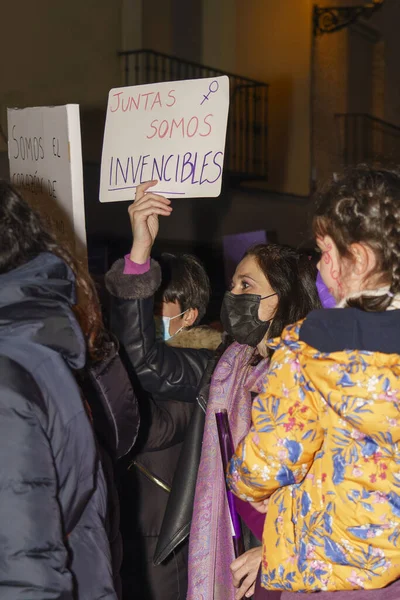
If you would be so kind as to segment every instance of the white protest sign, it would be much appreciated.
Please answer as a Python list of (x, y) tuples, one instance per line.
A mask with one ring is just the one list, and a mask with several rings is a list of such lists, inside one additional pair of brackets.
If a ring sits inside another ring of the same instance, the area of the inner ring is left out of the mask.
[(8, 109), (8, 149), (11, 181), (23, 192), (25, 198), (39, 213), (50, 229), (61, 243), (66, 243), (79, 258), (86, 259), (86, 238), (80, 120), (78, 104), (49, 107), (38, 107), (19, 109)]
[(100, 202), (111, 202), (132, 200), (137, 186), (145, 181), (158, 180), (159, 184), (151, 190), (171, 198), (180, 197), (217, 197), (221, 191), (222, 176), (229, 103), (229, 79), (225, 76), (212, 78), (158, 83), (110, 90), (109, 95), (101, 165)]

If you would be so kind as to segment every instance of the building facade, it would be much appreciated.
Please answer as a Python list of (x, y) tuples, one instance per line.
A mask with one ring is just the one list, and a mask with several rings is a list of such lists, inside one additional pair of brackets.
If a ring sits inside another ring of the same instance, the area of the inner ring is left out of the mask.
[[(351, 26), (333, 33), (316, 34), (314, 30), (314, 2), (310, 0), (109, 0), (73, 0), (55, 5), (48, 0), (38, 0), (34, 3), (26, 1), (6, 4), (2, 37), (0, 107), (0, 171), (6, 173), (6, 107), (75, 103), (81, 104), (88, 234), (100, 239), (130, 237), (125, 205), (99, 205), (97, 197), (98, 173), (108, 89), (135, 82), (134, 75), (141, 69), (144, 77), (161, 77), (146, 67), (146, 60), (175, 57), (176, 74), (206, 74), (201, 65), (238, 76), (234, 81), (244, 89), (232, 101), (232, 114), (242, 129), (246, 130), (250, 148), (233, 177), (227, 177), (221, 198), (176, 201), (174, 217), (161, 225), (161, 236), (165, 242), (196, 245), (220, 243), (222, 235), (263, 228), (274, 233), (278, 241), (295, 245), (308, 243), (312, 191), (319, 183), (351, 162), (391, 159), (400, 163), (400, 71), (396, 62), (400, 51), (400, 1), (388, 0), (366, 20), (361, 18)], [(367, 0), (318, 0), (319, 9), (335, 4), (338, 8), (367, 4)], [(120, 51), (135, 51), (136, 55), (120, 56)], [(252, 168), (257, 153), (257, 177)], [(261, 95), (259, 84), (268, 84)], [(257, 144), (251, 147), (251, 140), (258, 136)], [(190, 71), (188, 63), (198, 66)]]

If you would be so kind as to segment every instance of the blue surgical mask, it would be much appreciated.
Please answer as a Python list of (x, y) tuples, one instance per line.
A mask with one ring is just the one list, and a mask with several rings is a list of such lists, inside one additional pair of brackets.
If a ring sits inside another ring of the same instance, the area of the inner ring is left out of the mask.
[(182, 316), (183, 315), (187, 312), (187, 310), (182, 312), (174, 317), (168, 317), (164, 316), (162, 317), (163, 329), (163, 340), (166, 342), (170, 339), (178, 334), (184, 327), (182, 326), (172, 337), (170, 334), (170, 322), (175, 319)]

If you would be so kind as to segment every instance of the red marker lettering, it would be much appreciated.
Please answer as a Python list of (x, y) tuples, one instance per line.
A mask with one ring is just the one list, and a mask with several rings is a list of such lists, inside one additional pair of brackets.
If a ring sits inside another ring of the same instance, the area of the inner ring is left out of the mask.
[(140, 93), (137, 98), (137, 100), (135, 100), (135, 98), (131, 96), (130, 99), (130, 110), (131, 108), (133, 103), (135, 107), (137, 111), (138, 110), (140, 105)]
[(209, 117), (210, 118), (214, 116), (211, 114), (209, 114), (204, 117), (204, 122), (208, 127), (208, 132), (206, 133), (200, 133), (201, 138), (202, 137), (206, 137), (210, 135), (212, 130), (212, 126), (211, 125), (208, 121)]
[(162, 109), (162, 106), (160, 94), (161, 93), (157, 92), (151, 108), (152, 111), (154, 107), (157, 103)]
[(154, 131), (153, 135), (146, 136), (148, 140), (149, 139), (153, 139), (157, 133), (157, 126), (153, 124), (158, 123), (158, 119), (155, 120), (154, 119), (150, 125), (151, 128), (155, 130)]
[[(195, 116), (191, 118), (187, 126), (187, 136), (190, 138), (194, 137), (198, 131), (199, 123), (198, 117)], [(191, 124), (194, 120), (195, 126), (195, 128), (192, 134), (190, 132), (190, 128)]]
[(146, 98), (145, 106), (144, 109), (147, 110), (149, 98), (149, 96), (151, 96), (155, 93), (153, 92), (148, 92), (148, 93), (141, 95)]
[(176, 101), (176, 97), (174, 95), (175, 90), (170, 90), (168, 94), (168, 96), (172, 101), (172, 103), (168, 104), (167, 102), (166, 105), (167, 107), (171, 107), (175, 105)]
[[(167, 134), (169, 129), (169, 125), (167, 120), (163, 120), (160, 124), (159, 131), (159, 138), (164, 138)], [(165, 127), (164, 131), (162, 134), (162, 129), (163, 125)]]
[(120, 93), (113, 94), (113, 97), (117, 99), (117, 103), (115, 108), (110, 107), (110, 111), (113, 112), (115, 112), (119, 109), (120, 105), (120, 95), (124, 92), (118, 92)]
[(178, 130), (180, 126), (182, 129), (181, 133), (183, 138), (185, 137), (184, 126), (184, 118), (181, 118), (178, 122), (173, 119), (171, 124), (170, 135), (169, 137), (171, 138), (173, 133), (174, 127)]

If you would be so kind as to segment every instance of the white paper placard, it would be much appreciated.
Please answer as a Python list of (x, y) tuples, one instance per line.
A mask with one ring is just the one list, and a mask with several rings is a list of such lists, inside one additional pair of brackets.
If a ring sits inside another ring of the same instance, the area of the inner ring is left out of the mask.
[(151, 180), (158, 180), (159, 184), (151, 190), (171, 198), (188, 197), (217, 197), (221, 191), (222, 176), (229, 103), (229, 80), (227, 76), (213, 78), (168, 82), (114, 89), (109, 94), (101, 165), (100, 202), (132, 201), (138, 184)]
[(49, 107), (36, 107), (20, 109), (8, 109), (8, 129), (9, 135), (8, 148), (11, 182), (22, 190), (25, 198), (37, 210), (61, 243), (66, 243), (79, 258), (86, 259), (86, 236), (84, 202), (82, 155), (79, 104)]

